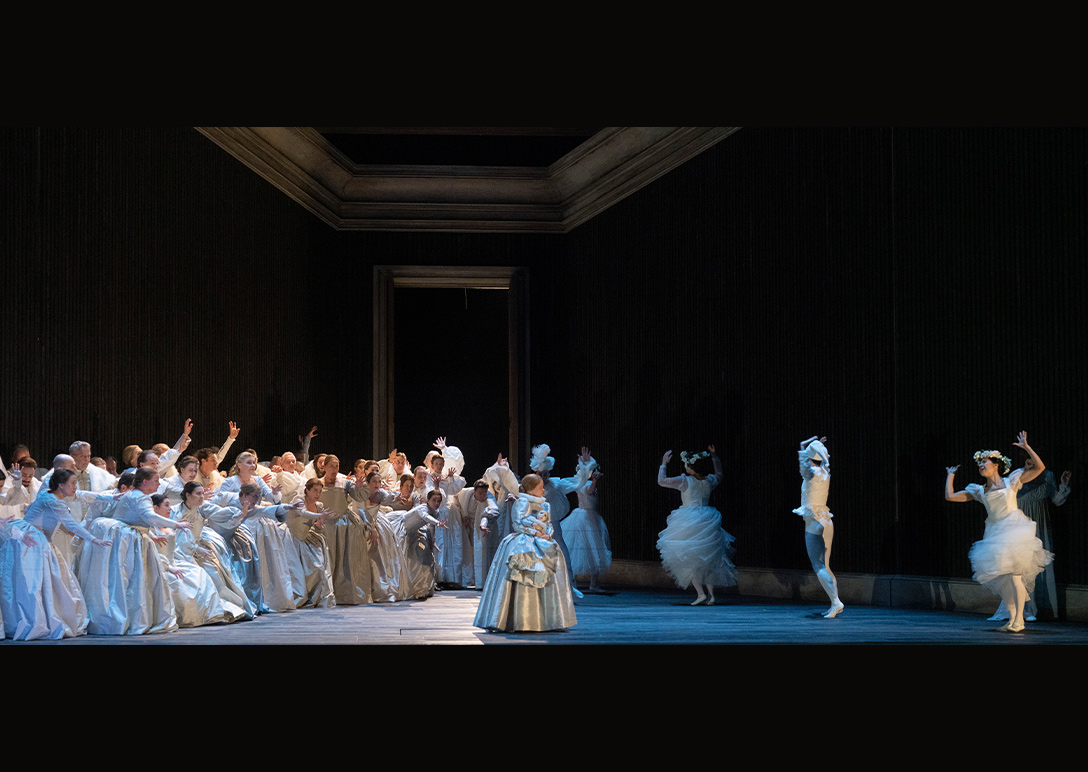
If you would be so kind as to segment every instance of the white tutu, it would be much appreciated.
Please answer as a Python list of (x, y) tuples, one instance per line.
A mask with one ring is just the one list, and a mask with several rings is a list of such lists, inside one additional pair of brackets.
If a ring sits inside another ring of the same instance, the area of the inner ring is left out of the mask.
[(681, 506), (668, 516), (666, 529), (660, 532), (657, 547), (661, 555), (664, 568), (680, 588), (688, 588), (698, 576), (703, 581), (714, 586), (731, 586), (737, 583), (735, 568), (730, 559), (734, 537), (721, 528), (721, 513), (712, 506)]
[(571, 567), (575, 575), (604, 574), (610, 566), (612, 557), (608, 530), (598, 511), (578, 508), (563, 520), (563, 532), (570, 555)]
[(1053, 554), (1045, 549), (1036, 534), (1036, 523), (1028, 518), (1019, 510), (1015, 510), (999, 521), (987, 524), (983, 539), (973, 544), (968, 554), (974, 572), (973, 578), (1001, 597), (1012, 575), (1020, 575), (1029, 593), (1033, 591), (1036, 577), (1053, 559)]

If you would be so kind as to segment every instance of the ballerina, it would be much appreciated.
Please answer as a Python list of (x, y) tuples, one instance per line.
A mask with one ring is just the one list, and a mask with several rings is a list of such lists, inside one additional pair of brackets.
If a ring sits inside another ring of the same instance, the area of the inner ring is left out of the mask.
[[(715, 603), (714, 586), (734, 586), (737, 582), (735, 568), (730, 559), (734, 537), (721, 528), (721, 512), (708, 505), (710, 493), (719, 483), (724, 473), (714, 445), (710, 445), (707, 452), (692, 454), (681, 452), (681, 458), (685, 465), (685, 473), (673, 478), (666, 477), (666, 467), (672, 456), (671, 450), (664, 453), (658, 473), (658, 485), (681, 491), (682, 505), (668, 516), (666, 528), (660, 532), (657, 545), (665, 569), (681, 589), (692, 585), (698, 594), (692, 606)], [(713, 462), (714, 474), (704, 474), (708, 455)]]
[(575, 490), (579, 506), (565, 519), (563, 527), (571, 559), (571, 568), (574, 576), (589, 575), (589, 592), (600, 593), (599, 576), (610, 568), (611, 560), (610, 542), (607, 527), (599, 513), (599, 480), (602, 476), (597, 461), (593, 459), (588, 448), (583, 446), (576, 470), (577, 486)]
[(826, 504), (830, 478), (829, 454), (824, 444), (828, 438), (813, 436), (801, 442), (798, 453), (799, 469), (802, 479), (802, 505), (792, 511), (805, 519), (805, 544), (812, 567), (821, 585), (831, 601), (831, 607), (821, 615), (828, 619), (835, 618), (845, 607), (839, 598), (836, 578), (830, 569), (830, 555), (834, 533), (833, 516)]
[[(980, 501), (987, 511), (983, 539), (973, 544), (969, 552), (974, 579), (1001, 597), (1010, 619), (999, 630), (1019, 633), (1025, 628), (1024, 607), (1029, 594), (1033, 591), (1036, 577), (1053, 559), (1053, 554), (1044, 548), (1036, 533), (1036, 523), (1028, 518), (1018, 507), (1016, 495), (1022, 484), (1038, 477), (1045, 469), (1043, 462), (1028, 444), (1026, 432), (1021, 431), (1014, 445), (1024, 450), (1033, 461), (1032, 467), (1009, 472), (1012, 465), (1009, 458), (994, 449), (975, 452), (974, 459), (986, 485), (969, 484), (965, 490), (954, 492), (953, 480), (959, 465), (946, 468), (945, 500), (956, 502)], [(1003, 477), (998, 462), (1002, 464), (1007, 477)]]

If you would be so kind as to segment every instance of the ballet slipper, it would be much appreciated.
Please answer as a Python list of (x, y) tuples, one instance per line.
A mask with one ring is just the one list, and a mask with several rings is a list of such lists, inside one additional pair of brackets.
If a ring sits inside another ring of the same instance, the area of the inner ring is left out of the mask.
[(829, 610), (822, 615), (824, 618), (828, 619), (835, 618), (844, 608), (844, 604), (840, 601), (836, 601)]
[(1011, 621), (997, 629), (1000, 631), (1009, 632), (1020, 632), (1024, 630), (1024, 624), (1014, 625)]
[(706, 595), (701, 594), (697, 596), (696, 600), (691, 603), (692, 606), (697, 606), (703, 604), (706, 599)]

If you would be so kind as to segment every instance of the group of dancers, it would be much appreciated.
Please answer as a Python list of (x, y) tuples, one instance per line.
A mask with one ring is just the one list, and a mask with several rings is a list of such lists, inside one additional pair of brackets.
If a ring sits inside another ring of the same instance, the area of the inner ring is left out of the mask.
[[(41, 476), (26, 447), (18, 447), (0, 493), (0, 624), (6, 637), (22, 640), (94, 634), (140, 634), (252, 619), (261, 614), (299, 609), (426, 599), (442, 588), (476, 588), (481, 594), (474, 625), (489, 631), (551, 631), (575, 626), (576, 576), (587, 576), (591, 592), (612, 563), (608, 531), (598, 509), (601, 469), (587, 447), (582, 447), (571, 478), (553, 476), (555, 461), (547, 444), (533, 447), (529, 473), (519, 479), (502, 455), (470, 486), (462, 475), (466, 459), (440, 436), (420, 467), (394, 448), (384, 460), (358, 459), (346, 475), (334, 453), (308, 454), (317, 427), (300, 440), (300, 448), (261, 463), (251, 448), (239, 453), (229, 474), (219, 470), (240, 430), (232, 421), (225, 444), (187, 454), (193, 426), (188, 420), (175, 446), (127, 447), (121, 461), (130, 467), (118, 475), (78, 440)], [(1047, 471), (1022, 431), (1016, 443), (1029, 456), (1025, 468), (1010, 473), (1011, 461), (995, 450), (974, 454), (985, 483), (953, 491), (954, 466), (948, 468), (946, 499), (983, 502), (987, 512), (985, 535), (969, 552), (976, 579), (1001, 597), (1006, 630), (1019, 632), (1035, 610), (1029, 604), (1037, 575), (1054, 560), (1036, 533), (1036, 523), (1017, 508), (1017, 491)], [(721, 527), (721, 513), (708, 502), (724, 473), (713, 444), (704, 452), (680, 454), (684, 473), (667, 477), (672, 450), (662, 455), (657, 484), (681, 492), (681, 506), (669, 514), (657, 542), (664, 569), (679, 587), (695, 589), (694, 605), (715, 605), (715, 588), (737, 585), (732, 536)], [(800, 442), (801, 505), (793, 512), (803, 518), (805, 547), (817, 579), (831, 602), (823, 617), (833, 619), (845, 609), (829, 562), (835, 526), (829, 508), (830, 458), (825, 437), (814, 436)], [(579, 506), (570, 512), (571, 493)], [(1068, 495), (1068, 472), (1061, 486)]]

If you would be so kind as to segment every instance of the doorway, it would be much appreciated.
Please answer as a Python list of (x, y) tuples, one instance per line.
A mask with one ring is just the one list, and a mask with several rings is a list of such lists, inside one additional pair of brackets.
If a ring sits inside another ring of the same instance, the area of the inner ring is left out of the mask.
[(443, 435), (466, 454), (466, 476), (476, 479), (501, 451), (517, 472), (517, 461), (528, 456), (528, 343), (527, 269), (509, 267), (454, 267), (378, 266), (374, 268), (373, 457), (383, 459), (394, 446), (406, 453), (412, 465), (419, 465), (437, 436)]

